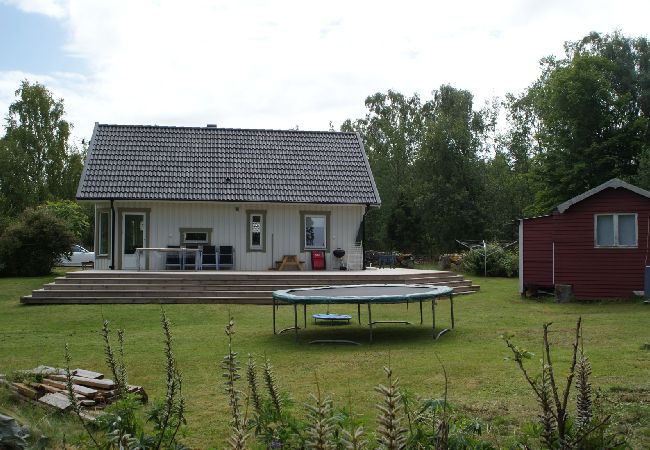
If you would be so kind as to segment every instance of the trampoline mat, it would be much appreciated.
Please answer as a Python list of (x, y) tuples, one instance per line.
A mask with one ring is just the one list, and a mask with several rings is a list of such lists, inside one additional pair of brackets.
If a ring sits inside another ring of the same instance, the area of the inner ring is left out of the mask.
[(376, 303), (387, 302), (396, 303), (422, 299), (428, 299), (451, 293), (452, 289), (446, 286), (440, 286), (409, 284), (366, 284), (364, 285), (330, 286), (310, 288), (291, 289), (273, 292), (274, 298), (292, 303)]

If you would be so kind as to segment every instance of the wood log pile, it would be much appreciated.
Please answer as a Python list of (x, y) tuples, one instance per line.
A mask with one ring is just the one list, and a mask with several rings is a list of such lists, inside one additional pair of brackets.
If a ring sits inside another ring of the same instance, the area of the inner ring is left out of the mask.
[[(14, 391), (21, 396), (56, 409), (66, 411), (71, 409), (72, 405), (69, 398), (66, 384), (67, 380), (64, 369), (45, 366), (39, 366), (33, 369), (20, 372), (24, 376), (21, 382), (10, 382), (6, 383)], [(71, 371), (73, 383), (72, 387), (82, 411), (82, 417), (92, 421), (108, 405), (117, 399), (117, 387), (114, 381), (106, 378), (102, 373), (81, 369), (75, 369)], [(128, 385), (127, 391), (138, 396), (143, 403), (147, 403), (148, 397), (143, 387)]]

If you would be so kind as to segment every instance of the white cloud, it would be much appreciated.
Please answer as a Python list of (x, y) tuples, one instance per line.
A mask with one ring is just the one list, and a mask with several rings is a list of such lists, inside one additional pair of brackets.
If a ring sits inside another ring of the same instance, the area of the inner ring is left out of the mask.
[[(69, 116), (80, 136), (89, 137), (94, 122), (193, 125), (212, 123), (232, 127), (327, 129), (330, 119), (338, 126), (344, 119), (364, 116), (364, 98), (374, 92), (395, 89), (409, 95), (415, 92), (426, 98), (444, 82), (473, 91), (479, 104), (495, 95), (521, 91), (538, 76), (538, 59), (549, 54), (561, 54), (563, 41), (579, 39), (591, 30), (610, 32), (618, 27), (628, 34), (640, 35), (646, 32), (645, 18), (650, 17), (650, 3), (638, 1), (549, 1), (525, 0), (444, 2), (395, 1), (353, 2), (335, 0), (325, 3), (297, 1), (194, 1), (114, 0), (10, 1), (21, 9), (60, 17), (69, 32), (65, 51), (84, 60), (89, 72), (82, 75), (46, 74), (46, 84), (65, 100)], [(0, 73), (0, 110), (5, 110), (17, 86), (7, 82), (17, 77)]]
[(59, 19), (65, 17), (65, 10), (60, 0), (1, 0), (2, 3), (14, 6), (26, 13), (36, 13), (45, 15)]

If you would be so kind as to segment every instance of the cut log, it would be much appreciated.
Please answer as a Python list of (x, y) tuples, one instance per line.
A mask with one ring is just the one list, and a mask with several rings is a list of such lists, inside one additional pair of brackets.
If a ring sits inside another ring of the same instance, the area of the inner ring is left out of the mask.
[[(89, 387), (109, 390), (115, 388), (115, 384), (112, 380), (108, 379), (93, 379), (77, 376), (72, 376), (72, 381), (76, 384)], [(52, 379), (65, 382), (67, 378), (63, 375), (52, 375), (48, 378)]]
[(72, 405), (67, 395), (60, 393), (50, 393), (52, 394), (47, 394), (39, 398), (39, 402), (52, 406), (64, 411), (70, 409)]
[(105, 377), (102, 373), (80, 369), (75, 369), (72, 371), (73, 375), (92, 379), (102, 379)]
[(38, 396), (38, 392), (34, 389), (22, 383), (17, 383), (13, 382), (15, 383), (11, 383), (12, 387), (20, 394), (28, 398), (32, 399), (36, 399)]

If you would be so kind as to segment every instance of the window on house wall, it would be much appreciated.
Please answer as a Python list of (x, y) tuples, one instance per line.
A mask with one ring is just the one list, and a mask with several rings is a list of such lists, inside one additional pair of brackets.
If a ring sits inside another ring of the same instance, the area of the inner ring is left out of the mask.
[(247, 211), (248, 224), (247, 251), (265, 251), (265, 241), (264, 237), (265, 233), (265, 211)]
[(637, 247), (637, 214), (599, 214), (595, 216), (595, 247)]
[(110, 224), (109, 220), (110, 218), (109, 211), (100, 211), (98, 219), (98, 255), (101, 255), (105, 256), (109, 254), (109, 230)]
[(304, 244), (304, 249), (327, 249), (327, 215), (309, 214), (304, 214), (303, 218)]
[(193, 244), (193, 245), (200, 244), (210, 244), (211, 240), (211, 230), (207, 229), (186, 229), (180, 229), (180, 245)]

